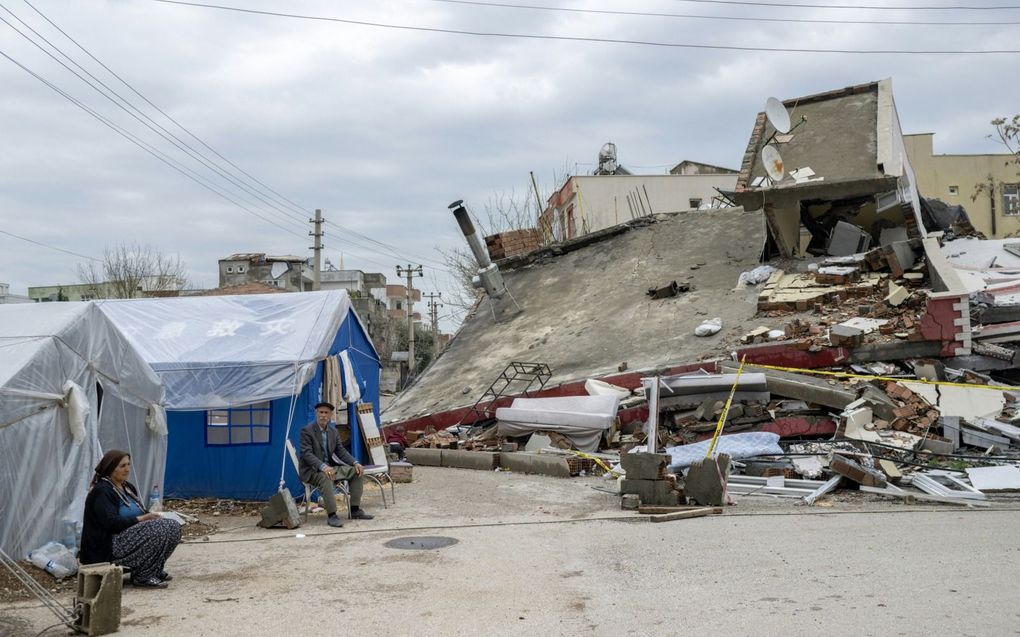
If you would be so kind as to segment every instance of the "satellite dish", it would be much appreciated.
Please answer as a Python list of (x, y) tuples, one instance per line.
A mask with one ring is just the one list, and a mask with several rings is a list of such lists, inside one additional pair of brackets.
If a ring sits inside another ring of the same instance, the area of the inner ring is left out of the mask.
[(769, 178), (774, 182), (780, 182), (785, 176), (785, 168), (783, 160), (780, 153), (776, 147), (771, 145), (767, 145), (762, 149), (761, 158), (766, 172)]
[(791, 122), (789, 114), (787, 110), (780, 100), (774, 97), (769, 97), (766, 102), (765, 111), (768, 120), (779, 134), (785, 134), (789, 132), (791, 128)]

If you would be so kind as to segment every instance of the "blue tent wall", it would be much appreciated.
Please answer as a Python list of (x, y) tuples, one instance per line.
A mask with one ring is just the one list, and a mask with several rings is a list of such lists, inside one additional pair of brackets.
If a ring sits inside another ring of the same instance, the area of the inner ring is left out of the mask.
[[(206, 411), (171, 411), (167, 412), (169, 432), (164, 492), (167, 497), (212, 497), (249, 500), (265, 500), (277, 491), (291, 397), (271, 401), (271, 421), (270, 445), (206, 446)], [(380, 364), (367, 336), (352, 312), (342, 324), (330, 349), (331, 356), (347, 350), (356, 374), (363, 382), (362, 401), (373, 403), (378, 417), (379, 379)], [(323, 364), (319, 363), (314, 376), (298, 395), (290, 435), (295, 448), (300, 450), (300, 428), (314, 420), (314, 404), (320, 400)], [(284, 474), (286, 487), (296, 494), (304, 492), (288, 457)], [(357, 458), (363, 457), (358, 428), (352, 427), (353, 444)], [(357, 423), (354, 405), (348, 410), (349, 422)]]

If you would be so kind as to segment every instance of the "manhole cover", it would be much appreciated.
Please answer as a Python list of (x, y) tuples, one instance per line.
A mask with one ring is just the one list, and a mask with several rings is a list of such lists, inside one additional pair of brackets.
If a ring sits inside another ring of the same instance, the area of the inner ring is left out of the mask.
[(444, 548), (455, 544), (459, 541), (453, 537), (433, 536), (423, 536), (421, 537), (403, 537), (394, 539), (385, 543), (385, 546), (390, 548), (410, 550), (426, 550)]

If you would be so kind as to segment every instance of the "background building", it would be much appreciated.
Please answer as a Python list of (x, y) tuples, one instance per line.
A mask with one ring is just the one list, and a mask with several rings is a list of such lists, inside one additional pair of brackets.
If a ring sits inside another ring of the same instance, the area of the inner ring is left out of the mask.
[(938, 199), (946, 203), (965, 207), (972, 226), (990, 238), (1000, 238), (1020, 234), (1020, 207), (1018, 203), (1020, 184), (1020, 167), (1015, 162), (1015, 156), (1010, 154), (996, 154), (934, 155), (933, 150), (933, 133), (904, 135), (906, 150), (916, 175), (918, 189), (924, 197)]

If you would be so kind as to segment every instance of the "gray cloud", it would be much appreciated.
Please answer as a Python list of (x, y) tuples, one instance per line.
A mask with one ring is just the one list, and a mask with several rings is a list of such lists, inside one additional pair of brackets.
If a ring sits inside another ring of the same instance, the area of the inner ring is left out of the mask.
[[(936, 131), (936, 152), (997, 152), (1000, 148), (986, 138), (991, 118), (1020, 111), (1020, 88), (1014, 80), (1017, 56), (875, 56), (721, 51), (445, 35), (266, 17), (146, 2), (38, 0), (39, 8), (151, 99), (233, 161), (306, 208), (322, 207), (330, 220), (416, 255), (439, 259), (434, 247), (460, 246), (460, 237), (445, 204), (462, 197), (480, 210), (491, 193), (513, 189), (527, 194), (529, 171), (534, 170), (547, 194), (565, 167), (584, 172), (605, 140), (617, 143), (623, 164), (658, 173), (684, 158), (737, 167), (754, 119), (766, 96), (794, 97), (891, 76), (905, 132)], [(0, 132), (0, 228), (77, 252), (99, 255), (108, 243), (139, 240), (181, 255), (201, 284), (215, 285), (216, 259), (239, 250), (307, 254), (307, 226), (254, 202), (250, 206), (290, 227), (299, 237), (279, 230), (196, 185), (121, 138), (6, 61), (0, 59)], [(574, 14), (460, 6), (422, 0), (397, 0), (352, 6), (312, 0), (299, 4), (262, 0), (237, 6), (453, 29), (770, 47), (873, 49), (956, 49), (1015, 48), (1014, 26), (966, 27), (778, 24)], [(884, 11), (715, 7), (649, 0), (627, 10), (778, 17), (922, 20), (988, 19), (973, 12)], [(16, 288), (73, 281), (76, 258), (0, 235), (0, 278)], [(1, 24), (0, 49), (181, 161), (183, 157)], [(334, 263), (343, 250), (345, 266), (393, 273), (396, 257), (328, 226), (325, 240)], [(86, 57), (22, 3), (4, 3), (84, 65)], [(447, 289), (450, 278), (434, 272), (428, 289)], [(564, 7), (606, 7), (605, 3), (560, 1)], [(127, 97), (131, 93), (103, 73), (102, 78)], [(1020, 11), (995, 14), (1018, 21)]]

